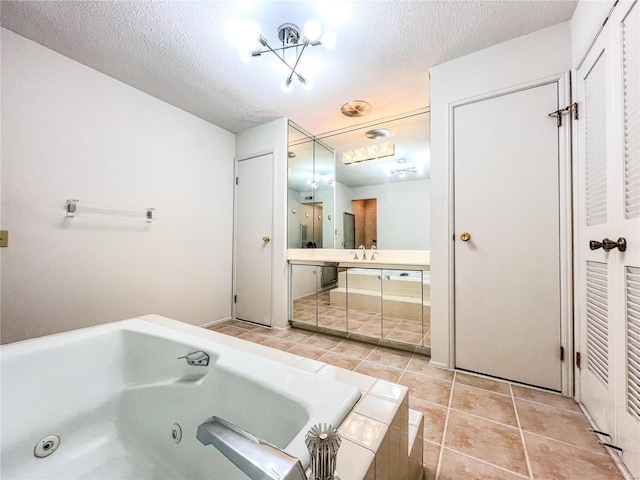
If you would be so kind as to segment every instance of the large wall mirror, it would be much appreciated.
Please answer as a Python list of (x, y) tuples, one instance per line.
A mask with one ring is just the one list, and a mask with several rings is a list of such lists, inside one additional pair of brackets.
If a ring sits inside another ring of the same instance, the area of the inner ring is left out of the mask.
[(288, 248), (334, 248), (334, 209), (335, 159), (333, 150), (290, 121), (289, 127), (288, 150)]
[(430, 159), (429, 110), (424, 109), (395, 118), (362, 124), (352, 128), (313, 136), (294, 124), (290, 124), (289, 134), (288, 195), (288, 244), (289, 248), (356, 248), (360, 245), (371, 248), (402, 250), (430, 250)]

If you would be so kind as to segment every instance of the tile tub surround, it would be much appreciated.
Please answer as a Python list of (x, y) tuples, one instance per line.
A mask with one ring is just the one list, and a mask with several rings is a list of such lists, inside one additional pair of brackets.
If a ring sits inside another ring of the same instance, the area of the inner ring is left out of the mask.
[[(305, 343), (309, 336), (307, 332), (292, 330), (277, 331), (235, 321), (219, 324), (206, 330), (161, 317), (147, 319), (158, 324), (193, 334), (195, 329), (200, 331), (200, 336), (208, 336), (217, 341), (241, 350), (289, 365), (307, 372), (333, 379), (352, 385), (361, 391), (362, 396), (338, 428), (343, 440), (337, 458), (337, 472), (343, 480), (420, 480), (422, 476), (422, 445), (420, 436), (412, 435), (413, 442), (409, 444), (409, 408), (408, 389), (404, 386), (375, 378), (317, 360), (328, 351), (314, 346), (334, 349), (344, 343), (325, 338), (312, 345)], [(420, 423), (422, 416), (419, 412), (412, 412), (413, 428)], [(273, 344), (288, 348), (286, 352), (266, 345), (269, 340), (278, 340)], [(358, 344), (352, 350), (357, 351)]]
[[(258, 331), (268, 338), (263, 344), (281, 348), (283, 356), (289, 347), (297, 343), (326, 351), (319, 361), (355, 372), (364, 372), (378, 378), (391, 378), (408, 388), (409, 409), (423, 414), (423, 470), (427, 480), (521, 479), (578, 480), (625, 480), (604, 447), (597, 444), (597, 439), (580, 408), (573, 399), (548, 392), (465, 373), (446, 370), (430, 366), (428, 356), (397, 351), (392, 358), (390, 350), (326, 334), (295, 330), (278, 331), (240, 322), (231, 321), (211, 327), (219, 331), (244, 331), (240, 336), (246, 336), (247, 332)], [(398, 356), (406, 355), (408, 361), (404, 367)], [(409, 417), (409, 434), (416, 433)], [(504, 450), (496, 453), (496, 445), (502, 445)], [(369, 381), (360, 384), (370, 389)], [(297, 339), (289, 342), (290, 334)]]

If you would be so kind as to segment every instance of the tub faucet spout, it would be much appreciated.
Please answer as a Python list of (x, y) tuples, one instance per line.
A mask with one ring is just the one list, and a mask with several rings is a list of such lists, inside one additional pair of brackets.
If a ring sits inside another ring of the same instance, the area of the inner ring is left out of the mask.
[(213, 445), (228, 459), (248, 476), (252, 480), (272, 479), (276, 480), (307, 480), (305, 472), (299, 460), (278, 448), (221, 418), (214, 416), (207, 420), (198, 427), (196, 437), (204, 445)]

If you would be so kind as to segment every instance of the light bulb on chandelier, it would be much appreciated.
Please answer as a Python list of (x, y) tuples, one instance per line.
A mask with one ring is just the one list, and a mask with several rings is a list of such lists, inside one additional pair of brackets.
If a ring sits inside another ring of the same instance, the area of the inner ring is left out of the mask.
[[(278, 39), (282, 42), (282, 47), (272, 48), (265, 37), (261, 34), (259, 25), (254, 21), (246, 22), (240, 30), (245, 39), (255, 45), (257, 40), (262, 48), (253, 51), (250, 47), (243, 46), (240, 50), (240, 57), (243, 62), (249, 63), (253, 58), (269, 52), (274, 54), (288, 69), (290, 73), (281, 83), (281, 87), (284, 92), (290, 92), (293, 88), (293, 77), (295, 76), (302, 85), (305, 90), (311, 90), (314, 84), (313, 79), (307, 76), (303, 76), (298, 70), (300, 60), (306, 48), (323, 45), (328, 49), (332, 48), (336, 45), (337, 39), (336, 35), (333, 31), (327, 30), (323, 32), (319, 23), (315, 20), (309, 20), (304, 24), (304, 36), (300, 36), (300, 31), (296, 25), (289, 23), (282, 24), (278, 29)], [(285, 58), (285, 52), (294, 48), (295, 55), (293, 63)]]

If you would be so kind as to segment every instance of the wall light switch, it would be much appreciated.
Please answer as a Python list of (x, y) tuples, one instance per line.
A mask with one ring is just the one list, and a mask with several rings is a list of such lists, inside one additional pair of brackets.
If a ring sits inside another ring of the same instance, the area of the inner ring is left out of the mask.
[(8, 230), (0, 230), (0, 247), (8, 247), (8, 240), (9, 234)]

